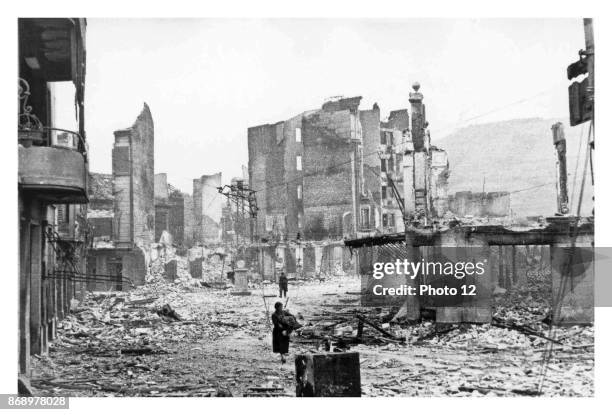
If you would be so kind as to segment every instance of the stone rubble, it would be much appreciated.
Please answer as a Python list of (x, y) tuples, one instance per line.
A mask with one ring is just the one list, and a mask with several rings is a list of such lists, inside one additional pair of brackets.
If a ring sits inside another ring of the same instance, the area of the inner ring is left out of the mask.
[[(189, 275), (187, 258), (174, 255), (153, 262), (146, 284), (130, 291), (90, 293), (60, 324), (48, 355), (35, 358), (32, 385), (43, 395), (100, 396), (274, 396), (294, 395), (293, 364), (279, 367), (278, 358), (271, 353), (271, 324), (269, 318), (277, 292), (275, 284), (251, 284), (251, 296), (233, 296), (231, 290), (205, 286)], [(303, 326), (292, 335), (291, 352), (352, 350), (361, 355), (362, 389), (364, 396), (522, 396), (536, 393), (550, 342), (542, 337), (490, 324), (440, 326), (428, 320), (415, 325), (394, 323), (391, 319), (397, 310), (390, 308), (363, 308), (359, 306), (359, 279), (348, 276), (336, 276), (320, 281), (290, 281), (287, 307)], [(497, 298), (494, 315), (501, 321), (527, 326), (558, 341), (548, 363), (542, 390), (543, 395), (592, 396), (594, 363), (592, 326), (555, 327), (551, 332), (542, 320), (549, 310), (543, 298), (546, 282), (536, 280), (533, 284)], [(177, 260), (177, 279), (173, 282), (166, 281), (163, 264), (169, 260)], [(361, 338), (356, 340), (359, 324), (357, 313), (388, 334), (364, 324)], [(167, 316), (161, 311), (167, 305), (181, 320)]]

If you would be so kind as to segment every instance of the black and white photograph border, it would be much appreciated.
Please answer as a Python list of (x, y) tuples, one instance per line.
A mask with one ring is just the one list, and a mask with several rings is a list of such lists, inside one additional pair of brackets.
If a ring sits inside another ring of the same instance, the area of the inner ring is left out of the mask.
[[(361, 397), (357, 400), (309, 399), (295, 411), (400, 409), (407, 402), (416, 409), (485, 410), (504, 408), (597, 412), (607, 398), (610, 301), (600, 301), (604, 277), (595, 264), (612, 246), (605, 181), (610, 144), (601, 139), (595, 152), (595, 117), (609, 109), (609, 81), (603, 76), (610, 68), (606, 36), (610, 16), (593, 2), (557, 2), (553, 8), (519, 1), (498, 9), (479, 1), (425, 5), (396, 2), (320, 4), (314, 1), (306, 15), (298, 6), (275, 2), (223, 4), (210, 8), (195, 4), (152, 5), (146, 10), (125, 1), (113, 18), (103, 8), (67, 2), (52, 8), (34, 1), (36, 13), (17, 6), (3, 29), (19, 64), (5, 69), (4, 80), (18, 78), (18, 152), (2, 154), (6, 189), (15, 189), (9, 179), (18, 173), (18, 187), (4, 208), (9, 219), (18, 205), (18, 227), (8, 219), (3, 250), (8, 260), (8, 284), (2, 295), (5, 339), (0, 343), (3, 372), (0, 389), (13, 409), (27, 397), (68, 398), (70, 410), (106, 411), (116, 408), (222, 410), (228, 404), (243, 410), (269, 410), (270, 403), (293, 404), (291, 397)], [(14, 126), (14, 101), (3, 100), (2, 122)], [(602, 116), (597, 137), (606, 137), (608, 128)]]

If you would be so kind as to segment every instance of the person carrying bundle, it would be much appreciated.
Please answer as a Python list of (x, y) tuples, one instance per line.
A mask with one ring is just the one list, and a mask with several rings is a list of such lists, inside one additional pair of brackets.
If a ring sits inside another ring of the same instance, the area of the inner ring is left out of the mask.
[(273, 326), (272, 339), (273, 353), (279, 353), (281, 356), (281, 364), (286, 362), (285, 356), (289, 351), (290, 334), (294, 330), (301, 327), (293, 315), (287, 311), (283, 309), (283, 304), (280, 302), (276, 302), (274, 306), (276, 311), (271, 316)]

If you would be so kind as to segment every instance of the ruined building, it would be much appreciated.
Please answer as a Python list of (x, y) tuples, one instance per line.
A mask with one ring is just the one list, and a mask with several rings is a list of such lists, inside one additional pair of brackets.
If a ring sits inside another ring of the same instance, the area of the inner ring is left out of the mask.
[(379, 105), (375, 104), (372, 109), (360, 111), (360, 118), (363, 130), (364, 146), (365, 179), (368, 188), (372, 190), (374, 199), (379, 200), (380, 214), (376, 216), (377, 223), (376, 229), (384, 233), (400, 232), (404, 230), (403, 216), (398, 198), (403, 199), (403, 156), (410, 138), (409, 112), (405, 109), (392, 111), (386, 120), (381, 121)]
[(376, 223), (376, 205), (371, 191), (365, 184), (363, 135), (359, 114), (360, 97), (327, 100), (319, 110), (305, 112), (285, 121), (248, 128), (249, 168), (250, 188), (255, 190), (259, 209), (255, 230), (256, 238), (280, 240), (302, 238), (310, 240), (337, 239), (347, 235), (370, 230)]
[[(154, 130), (152, 117), (149, 108), (145, 103), (143, 110), (131, 128), (116, 131), (112, 154), (112, 218), (111, 222), (101, 220), (92, 222), (94, 226), (100, 226), (100, 221), (110, 226), (108, 241), (104, 240), (104, 235), (100, 235), (100, 230), (95, 232), (98, 238), (89, 252), (88, 265), (88, 275), (112, 276), (115, 280), (101, 282), (91, 278), (90, 289), (121, 289), (143, 284), (148, 264), (151, 245), (154, 241), (155, 233), (154, 174)], [(108, 189), (103, 192), (108, 195)]]
[(114, 206), (113, 183), (113, 174), (90, 173), (89, 178), (89, 201), (87, 217), (91, 236), (92, 247), (99, 247), (105, 244), (112, 246), (112, 240), (114, 233)]
[[(86, 23), (85, 19), (18, 19), (19, 56), (18, 103), (18, 204), (19, 226), (19, 373), (22, 380), (30, 376), (30, 355), (47, 353), (49, 341), (55, 339), (57, 323), (69, 312), (70, 300), (84, 294), (85, 248), (87, 244), (86, 212), (84, 206), (87, 202), (88, 161), (84, 127), (85, 37)], [(74, 106), (59, 107), (55, 99), (56, 84), (60, 82), (72, 82), (75, 99)], [(56, 116), (62, 112), (74, 114), (75, 125), (57, 125)]]
[(186, 247), (190, 247), (194, 246), (195, 242), (195, 229), (194, 204), (192, 195), (186, 193), (182, 193), (183, 201), (183, 239), (182, 244)]
[(170, 235), (174, 244), (182, 247), (184, 239), (184, 196), (180, 191), (167, 182), (167, 173), (160, 173), (155, 175), (155, 241), (159, 241), (164, 230)]
[(178, 246), (184, 246), (185, 224), (185, 219), (184, 215), (185, 207), (185, 194), (170, 184), (168, 184), (168, 200), (169, 208), (168, 231), (172, 235), (174, 243)]
[(354, 235), (403, 232), (404, 228), (404, 157), (414, 158), (413, 128), (419, 129), (416, 135), (417, 148), (422, 152), (422, 161), (418, 171), (411, 168), (409, 184), (413, 183), (414, 177), (423, 178), (423, 191), (426, 177), (428, 186), (432, 183), (431, 194), (420, 195), (419, 203), (439, 216), (447, 209), (446, 182), (448, 167), (445, 152), (430, 146), (421, 97), (413, 105), (411, 118), (407, 109), (394, 110), (382, 121), (378, 104), (367, 110), (359, 110), (361, 97), (333, 99), (324, 103), (321, 109), (302, 113), (288, 120), (249, 128), (248, 132), (250, 188), (256, 191), (258, 212), (254, 229), (256, 239), (271, 246), (261, 245), (257, 254), (259, 271), (265, 275), (282, 267), (286, 272), (309, 273), (311, 269), (316, 273), (326, 269), (341, 268), (347, 271), (353, 268), (351, 253), (335, 243)]
[(221, 238), (221, 218), (222, 208), (224, 201), (218, 190), (221, 185), (221, 172), (210, 175), (204, 175), (193, 180), (193, 197), (194, 243), (213, 243), (220, 242)]
[(448, 178), (450, 173), (447, 153), (443, 150), (431, 145), (425, 108), (423, 101), (423, 94), (419, 91), (420, 85), (416, 82), (408, 98), (411, 105), (411, 136), (406, 145), (406, 149), (403, 159), (404, 190), (405, 200), (404, 200), (406, 221), (412, 223), (428, 224), (432, 219), (442, 217), (448, 210)]
[(170, 210), (168, 190), (167, 175), (166, 173), (159, 173), (154, 175), (154, 189), (155, 211), (155, 233), (154, 240), (159, 241), (164, 231), (168, 232), (169, 228), (169, 217)]

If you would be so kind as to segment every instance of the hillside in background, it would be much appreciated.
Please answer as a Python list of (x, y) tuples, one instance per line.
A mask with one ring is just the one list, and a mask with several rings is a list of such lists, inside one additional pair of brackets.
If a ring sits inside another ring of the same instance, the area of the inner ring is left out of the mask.
[[(531, 118), (504, 121), (473, 125), (462, 128), (452, 134), (437, 140), (432, 137), (432, 144), (445, 149), (448, 154), (451, 172), (449, 180), (449, 192), (466, 191), (480, 192), (483, 188), (483, 179), (485, 191), (511, 191), (511, 203), (512, 213), (517, 216), (540, 215), (552, 215), (556, 210), (556, 179), (555, 168), (556, 156), (552, 141), (551, 125), (559, 121), (563, 122), (567, 141), (568, 179), (571, 210), (575, 212), (582, 176), (588, 124), (569, 128), (569, 120)], [(590, 215), (592, 208), (592, 189), (589, 172), (587, 177), (581, 215)], [(579, 141), (582, 136), (582, 142), (576, 180), (574, 180), (578, 155)], [(574, 201), (572, 196), (574, 186)]]

